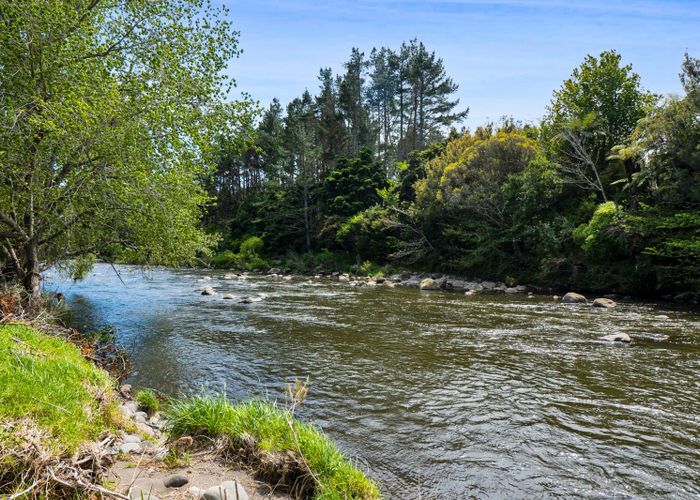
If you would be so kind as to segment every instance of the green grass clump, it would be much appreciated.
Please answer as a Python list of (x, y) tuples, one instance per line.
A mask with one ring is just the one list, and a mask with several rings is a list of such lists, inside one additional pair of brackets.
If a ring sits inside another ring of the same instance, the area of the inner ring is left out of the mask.
[(23, 324), (0, 325), (0, 422), (28, 420), (49, 435), (48, 442), (42, 443), (57, 454), (73, 452), (84, 442), (96, 439), (103, 430), (112, 427), (116, 406), (111, 380), (108, 374), (87, 361), (75, 346), (58, 338), (49, 336)]
[(149, 389), (144, 389), (136, 392), (134, 398), (138, 404), (140, 410), (144, 411), (150, 415), (160, 410), (161, 405), (157, 395), (153, 390)]
[(291, 412), (271, 402), (258, 400), (235, 404), (231, 403), (223, 395), (215, 396), (203, 394), (190, 397), (174, 402), (167, 412), (168, 429), (172, 437), (205, 435), (212, 437), (227, 437), (240, 442), (248, 435), (254, 439), (259, 450), (271, 453), (290, 451), (302, 457), (315, 479), (314, 497), (318, 499), (368, 499), (381, 498), (376, 484), (346, 458), (330, 438), (315, 426), (294, 419)]

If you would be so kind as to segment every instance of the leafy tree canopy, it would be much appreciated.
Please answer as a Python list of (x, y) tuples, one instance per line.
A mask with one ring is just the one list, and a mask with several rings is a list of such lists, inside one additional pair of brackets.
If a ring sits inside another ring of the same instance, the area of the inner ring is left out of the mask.
[(248, 110), (244, 104), (219, 105), (232, 82), (222, 74), (229, 60), (237, 54), (237, 34), (219, 12), (203, 0), (151, 0), (29, 1), (0, 0), (0, 252), (4, 273), (22, 280), (35, 297), (38, 293), (40, 271), (56, 263), (100, 250), (112, 242), (130, 248), (154, 263), (174, 264), (189, 261), (213, 240), (196, 227), (207, 198), (198, 181), (209, 171), (211, 134), (235, 121)]

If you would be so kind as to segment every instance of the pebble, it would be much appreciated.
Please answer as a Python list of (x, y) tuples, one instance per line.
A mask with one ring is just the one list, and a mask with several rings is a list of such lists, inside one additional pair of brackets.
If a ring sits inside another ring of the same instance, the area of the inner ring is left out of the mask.
[(123, 437), (123, 443), (141, 443), (142, 441), (141, 437), (137, 435), (130, 434)]
[(148, 425), (144, 423), (138, 422), (136, 422), (135, 425), (137, 429), (141, 434), (145, 434), (151, 436), (155, 436), (155, 432), (153, 428), (152, 428)]
[(124, 443), (119, 447), (119, 451), (126, 454), (129, 453), (137, 452), (141, 450), (141, 446), (140, 443)]
[(185, 475), (181, 474), (178, 474), (167, 477), (164, 481), (164, 486), (168, 488), (177, 488), (183, 486), (189, 482), (189, 479)]
[(205, 500), (248, 500), (248, 496), (243, 486), (235, 481), (225, 481), (220, 484), (207, 489), (203, 494), (202, 498)]

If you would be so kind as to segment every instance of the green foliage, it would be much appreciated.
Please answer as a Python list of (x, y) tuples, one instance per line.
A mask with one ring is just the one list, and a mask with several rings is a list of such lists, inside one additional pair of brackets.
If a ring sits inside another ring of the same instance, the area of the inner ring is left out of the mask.
[(10, 422), (28, 418), (40, 429), (47, 432), (50, 441), (42, 444), (49, 446), (56, 455), (75, 452), (82, 443), (94, 440), (106, 429), (114, 426), (114, 416), (116, 412), (116, 402), (110, 377), (85, 359), (76, 347), (58, 338), (48, 336), (23, 324), (0, 325), (0, 421)]
[[(404, 88), (411, 89), (420, 75), (441, 78), (441, 63), (416, 41), (402, 45), (400, 56), (383, 48), (370, 54), (367, 92), (362, 96), (362, 65), (368, 61), (356, 49), (341, 79), (334, 83), (329, 69), (320, 71), (321, 93), (315, 100), (308, 92), (290, 104), (285, 118), (278, 104), (266, 113), (266, 141), (271, 141), (270, 158), (277, 158), (278, 166), (241, 159), (237, 165), (259, 165), (264, 171), (254, 189), (242, 190), (241, 199), (231, 215), (231, 238), (241, 242), (248, 234), (264, 234), (266, 253), (295, 271), (312, 272), (328, 268), (374, 274), (387, 262), (468, 275), (526, 283), (654, 294), (698, 289), (698, 223), (694, 215), (700, 210), (700, 120), (700, 62), (686, 55), (681, 80), (686, 96), (672, 97), (658, 104), (658, 96), (644, 89), (639, 76), (614, 50), (587, 57), (554, 94), (543, 123), (539, 127), (523, 126), (510, 117), (469, 132), (434, 133), (433, 124), (415, 124), (420, 111), (405, 103), (410, 115), (394, 115)], [(343, 261), (319, 262), (320, 248), (335, 256), (341, 250)], [(237, 250), (233, 244), (231, 253), (215, 258), (232, 262)], [(367, 120), (376, 119), (376, 129), (367, 128)], [(431, 106), (443, 98), (429, 96)], [(374, 153), (361, 147), (372, 145)]]
[(75, 281), (79, 281), (85, 278), (90, 272), (97, 261), (97, 257), (93, 253), (88, 253), (70, 261), (61, 262), (58, 268), (64, 271), (67, 271), (68, 275)]
[(231, 269), (239, 267), (241, 263), (239, 255), (229, 250), (224, 250), (226, 251), (219, 252), (213, 256), (210, 262), (210, 265), (216, 268), (225, 269)]
[(289, 250), (281, 259), (281, 267), (299, 273), (308, 273), (320, 270), (349, 272), (354, 263), (354, 259), (352, 255), (346, 252), (325, 249), (318, 252), (306, 253), (299, 253)]
[(597, 57), (589, 55), (554, 94), (541, 128), (543, 143), (552, 161), (558, 164), (564, 178), (579, 189), (578, 194), (592, 189), (605, 201), (612, 196), (619, 198), (623, 194), (619, 188), (625, 180), (629, 181), (635, 171), (635, 164), (610, 158), (610, 154), (614, 147), (627, 141), (640, 119), (644, 118), (660, 97), (642, 88), (639, 75), (633, 72), (631, 65), (622, 65), (621, 55), (614, 51), (604, 51)]
[(378, 162), (373, 161), (371, 151), (363, 147), (358, 158), (350, 159), (340, 159), (335, 169), (329, 173), (324, 182), (323, 192), (328, 204), (328, 215), (334, 215), (349, 216), (380, 202), (378, 191), (387, 186), (387, 181), (383, 166)]
[(145, 412), (151, 415), (160, 410), (161, 406), (160, 401), (157, 395), (153, 390), (149, 389), (143, 389), (136, 392), (134, 396), (135, 401), (137, 402), (140, 410)]
[(185, 451), (181, 451), (176, 449), (169, 449), (166, 454), (163, 461), (166, 467), (170, 469), (190, 467), (191, 463), (191, 458), (189, 452)]
[(240, 253), (243, 258), (249, 258), (256, 257), (260, 255), (263, 249), (264, 245), (262, 238), (255, 236), (250, 236), (243, 241), (240, 246)]
[(660, 289), (670, 291), (684, 290), (695, 291), (700, 289), (700, 216), (697, 211), (683, 211), (671, 212), (648, 207), (644, 207), (636, 221), (636, 228), (645, 236), (643, 254), (651, 257), (657, 268), (658, 280)]
[(272, 453), (291, 453), (302, 457), (315, 478), (315, 498), (322, 499), (356, 498), (361, 499), (379, 498), (380, 494), (376, 485), (370, 480), (346, 458), (334, 443), (317, 427), (297, 420), (290, 411), (270, 402), (258, 400), (235, 404), (228, 401), (223, 395), (215, 396), (203, 394), (176, 401), (167, 411), (168, 430), (174, 438), (186, 435), (216, 437), (226, 436), (239, 444), (247, 435), (253, 438), (259, 450)]
[(627, 245), (625, 234), (628, 225), (625, 219), (625, 214), (622, 207), (611, 201), (599, 205), (589, 222), (578, 227), (573, 233), (574, 240), (583, 250), (586, 254), (597, 260), (614, 259), (626, 253)]
[(337, 241), (354, 254), (362, 258), (369, 258), (382, 259), (387, 255), (390, 247), (387, 223), (388, 218), (386, 209), (376, 206), (351, 216), (343, 223), (337, 232)]
[(244, 239), (239, 246), (240, 250), (237, 254), (230, 250), (225, 250), (216, 254), (211, 258), (210, 263), (212, 267), (224, 269), (244, 269), (249, 271), (262, 270), (270, 266), (267, 261), (259, 254), (263, 251), (264, 243), (261, 237), (251, 236)]
[(545, 126), (548, 133), (551, 126), (555, 129), (566, 126), (573, 121), (590, 122), (592, 116), (605, 135), (603, 156), (613, 147), (625, 141), (635, 128), (637, 123), (658, 100), (658, 96), (642, 89), (639, 75), (633, 72), (632, 65), (622, 65), (622, 56), (614, 51), (604, 51), (597, 57), (588, 54), (579, 67), (575, 68), (570, 78), (565, 81), (560, 89), (555, 91), (545, 119)]
[(0, 249), (0, 258), (12, 264), (16, 277), (38, 295), (38, 272), (59, 262), (70, 260), (118, 243), (150, 263), (171, 265), (193, 262), (217, 240), (197, 227), (204, 208), (211, 201), (199, 183), (212, 166), (214, 138), (221, 129), (230, 129), (250, 114), (249, 103), (222, 104), (232, 80), (224, 73), (230, 59), (238, 54), (237, 35), (221, 10), (199, 0), (142, 0), (102, 3), (59, 0), (48, 3), (36, 0), (26, 2), (0, 1), (4, 29), (0, 30), (0, 143), (3, 157), (0, 172), (0, 233), (9, 235)]
[(367, 261), (362, 262), (357, 269), (357, 274), (364, 276), (372, 276), (381, 275), (381, 268), (369, 260), (365, 260)]

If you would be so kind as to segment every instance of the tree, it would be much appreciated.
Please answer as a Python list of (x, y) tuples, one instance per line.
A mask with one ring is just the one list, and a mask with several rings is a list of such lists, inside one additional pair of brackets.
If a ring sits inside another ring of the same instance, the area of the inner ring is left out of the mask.
[(264, 113), (257, 130), (257, 145), (260, 151), (260, 160), (266, 179), (280, 183), (283, 181), (284, 164), (287, 156), (287, 152), (284, 146), (284, 124), (282, 107), (278, 99), (275, 98)]
[(442, 139), (444, 132), (454, 125), (465, 119), (468, 113), (468, 109), (458, 112), (454, 110), (459, 104), (459, 99), (450, 99), (458, 89), (458, 85), (447, 76), (443, 60), (437, 57), (435, 52), (428, 52), (423, 43), (415, 39), (402, 46), (402, 50), (408, 58), (406, 78), (410, 100), (408, 108), (399, 111), (405, 114), (408, 125), (405, 139), (407, 143), (403, 145), (404, 157), (408, 152), (423, 149), (430, 143)]
[(346, 129), (348, 133), (347, 156), (356, 156), (362, 147), (370, 145), (371, 137), (368, 114), (364, 100), (364, 75), (367, 64), (364, 53), (353, 47), (350, 59), (345, 65), (346, 72), (339, 84), (339, 104), (346, 122)]
[(634, 228), (644, 236), (646, 244), (643, 253), (652, 256), (658, 267), (659, 288), (670, 290), (678, 289), (697, 290), (700, 285), (700, 207), (700, 71), (700, 60), (686, 54), (680, 78), (686, 94), (682, 97), (670, 97), (641, 122), (632, 139), (631, 149), (641, 151), (636, 160), (641, 167), (629, 186), (641, 191), (644, 201), (636, 212), (637, 217), (632, 219)]
[(373, 113), (375, 124), (374, 128), (377, 132), (376, 145), (376, 151), (387, 168), (395, 158), (395, 147), (393, 134), (394, 128), (397, 88), (399, 83), (397, 67), (394, 54), (390, 49), (383, 47), (379, 49), (373, 49), (370, 56), (371, 73), (367, 96), (368, 105)]
[(319, 78), (321, 85), (321, 91), (316, 100), (316, 104), (318, 111), (318, 142), (322, 149), (322, 176), (334, 167), (336, 160), (344, 151), (346, 144), (346, 133), (341, 113), (338, 109), (338, 93), (330, 67), (320, 71)]
[(325, 179), (323, 188), (330, 214), (334, 215), (349, 216), (368, 208), (380, 202), (378, 191), (386, 187), (387, 181), (383, 166), (372, 159), (372, 151), (363, 147), (358, 158), (339, 160), (337, 167)]
[(306, 248), (310, 253), (312, 244), (311, 239), (311, 191), (318, 178), (321, 152), (317, 142), (317, 129), (316, 112), (313, 100), (309, 92), (305, 91), (302, 97), (295, 99), (288, 105), (285, 126), (287, 141), (286, 149), (289, 153), (290, 166), (296, 186), (302, 188), (303, 214)]
[[(154, 263), (173, 264), (191, 260), (213, 240), (196, 227), (208, 199), (199, 182), (211, 166), (212, 131), (222, 114), (213, 108), (231, 83), (223, 73), (229, 59), (237, 54), (237, 34), (219, 12), (199, 0), (106, 0), (45, 2), (0, 0), (0, 215), (0, 249), (7, 278), (21, 281), (34, 302), (40, 296), (40, 272), (60, 262), (97, 252), (112, 242), (129, 248)], [(223, 115), (231, 119), (238, 113), (235, 102)]]
[[(552, 158), (560, 164), (567, 180), (585, 189), (591, 189), (600, 193), (603, 200), (607, 200), (606, 189), (609, 184), (617, 180), (617, 174), (609, 169), (608, 157), (613, 147), (626, 142), (639, 121), (658, 100), (658, 96), (642, 89), (639, 74), (633, 72), (631, 65), (621, 65), (621, 57), (616, 51), (604, 51), (598, 58), (588, 55), (582, 63), (554, 94), (542, 127), (543, 139), (550, 144)], [(634, 172), (629, 171), (625, 174), (629, 179)]]

